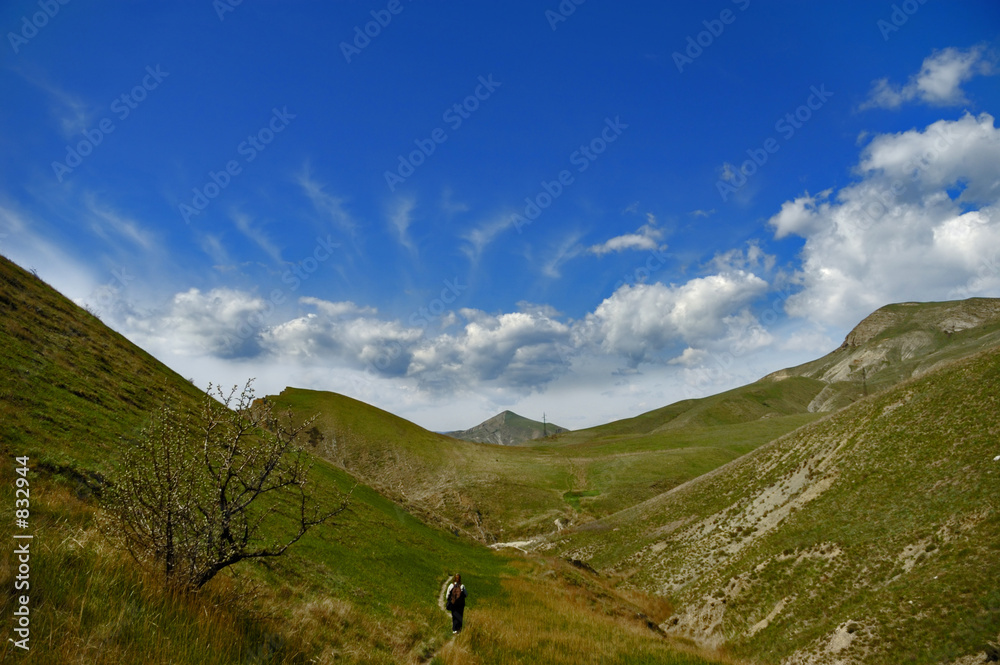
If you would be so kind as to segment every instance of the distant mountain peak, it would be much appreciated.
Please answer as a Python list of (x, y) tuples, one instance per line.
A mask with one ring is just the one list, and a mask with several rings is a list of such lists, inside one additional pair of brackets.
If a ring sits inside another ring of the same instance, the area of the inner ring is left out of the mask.
[(519, 445), (528, 441), (567, 431), (567, 429), (551, 423), (535, 421), (524, 417), (509, 410), (505, 410), (469, 429), (445, 433), (449, 436), (460, 439), (482, 443), (488, 443), (502, 445)]

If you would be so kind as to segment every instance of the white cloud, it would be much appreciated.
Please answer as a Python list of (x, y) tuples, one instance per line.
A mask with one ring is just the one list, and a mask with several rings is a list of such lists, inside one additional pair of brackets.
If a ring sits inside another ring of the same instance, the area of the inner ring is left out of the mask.
[(6, 205), (0, 202), (0, 254), (27, 270), (35, 270), (41, 278), (77, 303), (88, 304), (87, 297), (97, 289), (98, 281), (90, 267), (52, 242), (59, 235), (52, 231), (42, 222), (12, 204)]
[(498, 235), (514, 224), (514, 215), (507, 213), (498, 215), (468, 231), (461, 236), (468, 244), (462, 248), (472, 262), (477, 263), (484, 249), (491, 244)]
[(678, 365), (682, 365), (686, 367), (693, 367), (701, 365), (708, 359), (710, 354), (705, 349), (698, 349), (691, 347), (686, 347), (681, 355), (671, 359), (668, 364)]
[(765, 252), (757, 241), (749, 241), (746, 246), (746, 250), (738, 248), (716, 254), (711, 263), (716, 271), (722, 273), (737, 271), (751, 271), (761, 269), (765, 272), (769, 272), (773, 269), (776, 262), (776, 257)]
[(775, 227), (775, 237), (779, 239), (791, 234), (799, 235), (804, 237), (809, 233), (820, 230), (811, 225), (819, 224), (822, 218), (816, 214), (816, 206), (818, 200), (826, 199), (832, 190), (828, 190), (814, 197), (807, 193), (800, 197), (782, 204), (780, 212), (769, 220), (770, 224)]
[(1000, 131), (988, 113), (975, 117), (968, 114), (956, 121), (938, 121), (924, 129), (875, 137), (862, 152), (857, 170), (860, 180), (835, 192), (786, 202), (770, 222), (778, 237), (792, 233), (805, 237), (800, 269), (794, 278), (804, 288), (787, 299), (786, 313), (826, 325), (850, 326), (881, 305), (902, 300), (939, 300), (976, 295), (996, 295), (1000, 285), (996, 267), (1000, 236)]
[(868, 100), (861, 105), (860, 109), (876, 108), (897, 109), (905, 103), (916, 101), (933, 106), (953, 106), (968, 103), (961, 86), (976, 75), (991, 75), (995, 66), (987, 57), (982, 47), (977, 46), (966, 50), (951, 47), (933, 53), (925, 59), (919, 72), (911, 77), (905, 85), (893, 85), (885, 78), (874, 81)]
[(614, 237), (598, 245), (591, 246), (588, 251), (593, 254), (600, 256), (611, 253), (617, 253), (629, 250), (651, 250), (665, 249), (666, 246), (660, 246), (659, 242), (664, 234), (663, 230), (657, 227), (655, 217), (647, 212), (647, 223), (639, 228), (636, 232)]
[(273, 306), (265, 300), (242, 291), (226, 288), (216, 288), (204, 293), (195, 287), (175, 295), (163, 310), (149, 314), (131, 314), (124, 323), (132, 337), (142, 346), (149, 345), (160, 350), (183, 356), (205, 355), (226, 358), (257, 356), (261, 351), (259, 331), (267, 322)]
[(542, 265), (542, 272), (545, 276), (555, 279), (561, 278), (561, 268), (564, 264), (580, 255), (584, 250), (579, 241), (582, 234), (574, 231), (568, 234), (554, 247), (549, 257)]
[(664, 364), (683, 345), (694, 348), (681, 358), (688, 365), (724, 348), (736, 354), (751, 353), (772, 341), (748, 308), (767, 288), (765, 281), (750, 272), (735, 270), (697, 278), (680, 285), (654, 284), (622, 287), (582, 320), (567, 319), (550, 305), (520, 302), (517, 311), (495, 314), (472, 308), (443, 313), (434, 329), (384, 317), (378, 310), (348, 301), (334, 302), (302, 296), (297, 303), (311, 311), (293, 317), (277, 312), (271, 303), (250, 293), (222, 288), (204, 292), (194, 289), (176, 294), (160, 312), (129, 315), (124, 324), (132, 338), (144, 346), (181, 359), (196, 356), (287, 368), (289, 373), (315, 373), (325, 367), (330, 376), (365, 376), (373, 383), (391, 382), (393, 394), (452, 396), (490, 394), (490, 403), (515, 402), (573, 373), (592, 378), (599, 374), (606, 379), (624, 366), (635, 369), (646, 363)]
[(364, 316), (369, 317), (377, 315), (377, 309), (369, 306), (361, 307), (350, 301), (332, 302), (313, 297), (301, 297), (298, 302), (308, 305), (312, 305), (331, 318), (355, 317)]
[(153, 246), (153, 239), (150, 233), (144, 229), (137, 221), (129, 218), (105, 205), (98, 203), (95, 196), (88, 192), (84, 197), (85, 206), (92, 217), (92, 230), (104, 239), (109, 240), (108, 230), (127, 239), (146, 250), (150, 250)]
[(719, 274), (693, 279), (679, 286), (655, 283), (621, 287), (587, 316), (583, 334), (605, 352), (625, 356), (632, 366), (651, 359), (661, 351), (670, 349), (681, 343), (701, 343), (726, 337), (730, 333), (725, 318), (748, 307), (752, 301), (767, 291), (767, 282), (751, 273), (737, 271), (727, 274)]

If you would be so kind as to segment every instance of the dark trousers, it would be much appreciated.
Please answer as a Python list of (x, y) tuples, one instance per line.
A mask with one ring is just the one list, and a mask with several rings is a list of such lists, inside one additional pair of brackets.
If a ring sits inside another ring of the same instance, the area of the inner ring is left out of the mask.
[(453, 631), (458, 632), (462, 630), (463, 620), (464, 607), (460, 608), (456, 608), (451, 610), (452, 621)]

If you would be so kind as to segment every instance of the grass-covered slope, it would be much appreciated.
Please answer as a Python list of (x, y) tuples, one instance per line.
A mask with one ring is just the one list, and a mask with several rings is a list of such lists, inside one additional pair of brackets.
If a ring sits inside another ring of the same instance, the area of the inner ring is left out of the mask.
[[(427, 517), (487, 542), (517, 539), (554, 530), (556, 519), (561, 524), (581, 523), (628, 507), (709, 471), (817, 417), (807, 413), (735, 423), (721, 419), (715, 426), (692, 425), (654, 432), (638, 432), (631, 436), (616, 436), (570, 444), (503, 446), (467, 442), (431, 432), (372, 406), (335, 393), (288, 388), (273, 398), (282, 409), (289, 408), (302, 417), (315, 413), (321, 414), (309, 436), (316, 452)], [(767, 402), (769, 387), (761, 390), (759, 398)], [(810, 381), (801, 379), (807, 393)]]
[(331, 393), (286, 389), (277, 400), (303, 413), (324, 412), (313, 437), (323, 455), (415, 508), (487, 542), (517, 540), (551, 531), (557, 525), (577, 525), (630, 507), (710, 471), (836, 409), (946, 362), (1000, 344), (1000, 300), (973, 299), (960, 302), (889, 305), (859, 323), (839, 349), (811, 363), (772, 374), (754, 383), (708, 397), (682, 401), (631, 418), (583, 430), (560, 433), (516, 448), (470, 444), (431, 432), (368, 405)]
[(623, 583), (663, 595), (676, 604), (679, 613), (663, 626), (668, 631), (772, 663), (947, 663), (984, 651), (1000, 634), (1000, 431), (1000, 349), (996, 348), (924, 373), (804, 427), (724, 467), (644, 503), (560, 537), (551, 546), (564, 555), (583, 559), (600, 570), (619, 575)]
[[(30, 597), (30, 635), (27, 652), (9, 642), (11, 622), (0, 633), (0, 662), (108, 664), (156, 663), (182, 665), (473, 662), (483, 663), (530, 662), (519, 644), (492, 629), (495, 619), (532, 603), (538, 588), (549, 596), (566, 594), (568, 582), (548, 576), (546, 570), (524, 567), (481, 546), (424, 523), (339, 468), (318, 459), (309, 485), (320, 503), (335, 504), (353, 487), (349, 508), (332, 523), (315, 528), (281, 558), (238, 565), (220, 574), (196, 595), (175, 595), (130, 559), (98, 527), (101, 489), (115, 480), (122, 437), (133, 436), (152, 410), (168, 398), (182, 408), (194, 408), (205, 396), (186, 381), (27, 272), (0, 257), (0, 454), (0, 495), (13, 512), (16, 456), (29, 456), (30, 514), (31, 554), (29, 588), (14, 590), (20, 562), (13, 554), (12, 518), (0, 530), (0, 539), (9, 544), (0, 555), (0, 614), (10, 620), (22, 594)], [(554, 614), (539, 613), (532, 627), (540, 639), (557, 634), (583, 654), (565, 654), (575, 663), (600, 650), (610, 662), (628, 662), (628, 653), (651, 654), (657, 663), (709, 663), (701, 657), (674, 653), (669, 642), (633, 615), (660, 603), (603, 589), (600, 610), (585, 601), (575, 604), (572, 622)], [(470, 590), (465, 641), (452, 642), (448, 616), (438, 606), (443, 581), (458, 570)], [(367, 424), (401, 447), (414, 433), (395, 420), (378, 418)], [(611, 646), (598, 644), (592, 628), (599, 625), (604, 632), (624, 629)], [(373, 417), (356, 405), (339, 414), (340, 419)], [(618, 623), (608, 622), (605, 609), (618, 616)], [(467, 657), (470, 642), (477, 652)]]
[(136, 433), (147, 415), (165, 396), (182, 404), (195, 405), (202, 392), (34, 276), (0, 256), (0, 441), (6, 449), (32, 458), (34, 464), (72, 476), (79, 471), (76, 481), (93, 483), (92, 473), (108, 472), (118, 438)]
[[(365, 485), (354, 490), (349, 510), (331, 524), (316, 528), (279, 560), (240, 565), (213, 582), (200, 599), (171, 598), (98, 531), (96, 518), (102, 484), (113, 481), (122, 437), (133, 436), (156, 405), (168, 399), (192, 409), (204, 398), (202, 392), (26, 271), (0, 257), (0, 448), (6, 461), (0, 468), (0, 482), (8, 505), (13, 506), (14, 456), (30, 457), (30, 532), (34, 537), (30, 594), (32, 616), (31, 651), (18, 657), (25, 662), (168, 662), (201, 663), (271, 662), (251, 659), (272, 651), (280, 656), (275, 662), (303, 662), (307, 655), (329, 663), (337, 652), (363, 662), (404, 662), (433, 650), (451, 634), (435, 600), (442, 580), (453, 570), (462, 570), (476, 586), (475, 602), (500, 593), (499, 576), (507, 563), (487, 550), (422, 523)], [(345, 472), (321, 461), (314, 469), (313, 488), (320, 501), (333, 504), (356, 482)], [(9, 551), (0, 558), (1, 614), (13, 613), (15, 562)], [(233, 604), (231, 589), (245, 582), (260, 585), (254, 602)], [(12, 657), (12, 644), (6, 641), (0, 652)], [(9, 520), (1, 533), (12, 532)]]

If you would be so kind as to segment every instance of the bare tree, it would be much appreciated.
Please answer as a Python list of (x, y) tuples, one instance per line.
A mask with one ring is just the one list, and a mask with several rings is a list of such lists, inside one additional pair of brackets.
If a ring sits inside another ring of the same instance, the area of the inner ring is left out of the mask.
[(251, 378), (238, 395), (236, 386), (227, 394), (211, 385), (199, 413), (180, 413), (168, 403), (161, 406), (136, 440), (125, 444), (119, 481), (109, 490), (106, 519), (107, 531), (122, 541), (134, 558), (161, 571), (169, 584), (190, 590), (199, 589), (224, 568), (247, 559), (280, 556), (312, 527), (323, 523), (347, 508), (347, 495), (331, 510), (321, 511), (305, 490), (312, 465), (308, 455), (295, 443), (298, 433), (311, 425), (315, 417), (295, 426), (290, 413), (281, 418), (273, 413), (273, 403), (255, 398)]

